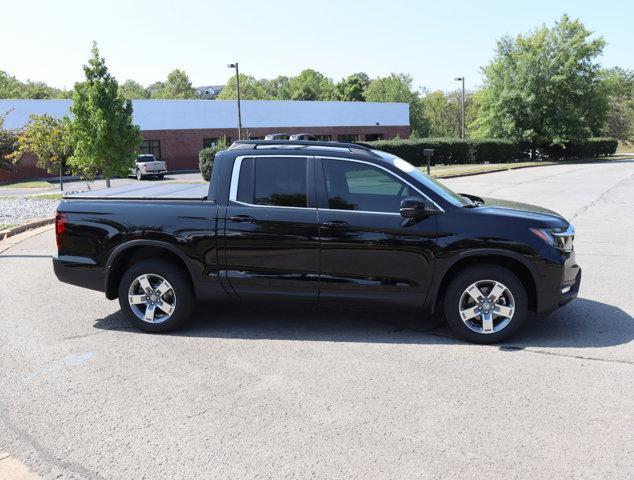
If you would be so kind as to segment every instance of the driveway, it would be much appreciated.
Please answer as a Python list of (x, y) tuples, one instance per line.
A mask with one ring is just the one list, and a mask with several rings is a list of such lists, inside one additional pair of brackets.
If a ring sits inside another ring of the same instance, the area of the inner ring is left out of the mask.
[(149, 335), (132, 329), (118, 312), (117, 303), (106, 301), (102, 294), (61, 284), (53, 276), (50, 257), (56, 251), (50, 228), (0, 253), (0, 312), (0, 451), (9, 452), (45, 478), (199, 478), (203, 479), (288, 478), (462, 478), (595, 478), (629, 479), (634, 468), (634, 295), (631, 287), (634, 262), (634, 162), (533, 168), (450, 180), (444, 182), (459, 191), (535, 203), (564, 213), (577, 227), (576, 250), (584, 272), (580, 298), (541, 321), (533, 323), (503, 346), (474, 346), (453, 338), (445, 326), (430, 332), (403, 326), (415, 319), (411, 312), (296, 306), (201, 304), (190, 326), (174, 335)]

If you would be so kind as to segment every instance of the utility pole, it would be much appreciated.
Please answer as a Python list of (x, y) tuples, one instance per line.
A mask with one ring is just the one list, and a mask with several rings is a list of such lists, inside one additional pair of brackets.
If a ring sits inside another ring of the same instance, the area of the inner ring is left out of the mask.
[(464, 140), (465, 138), (465, 77), (463, 76), (461, 77), (457, 77), (453, 80), (462, 82), (461, 101), (461, 139)]
[(234, 68), (236, 72), (237, 101), (238, 123), (238, 140), (242, 140), (242, 134), (241, 111), (240, 89), (239, 80), (239, 67), (238, 62), (226, 65), (229, 68)]

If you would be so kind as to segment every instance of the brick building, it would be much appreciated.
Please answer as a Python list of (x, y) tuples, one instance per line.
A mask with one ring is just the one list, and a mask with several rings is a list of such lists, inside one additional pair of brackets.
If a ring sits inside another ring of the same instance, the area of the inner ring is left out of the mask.
[[(289, 101), (258, 101), (246, 100), (241, 102), (243, 136), (255, 139), (261, 138), (270, 133), (310, 133), (322, 140), (345, 141), (366, 141), (398, 137), (407, 138), (410, 132), (408, 104), (400, 103)], [(237, 139), (237, 107), (235, 101), (208, 100), (134, 100), (134, 122), (140, 126), (143, 140), (139, 150), (144, 153), (150, 153), (167, 162), (169, 170), (198, 169), (198, 152), (224, 136), (230, 142)], [(0, 112), (10, 112), (5, 121), (5, 128), (19, 129), (28, 122), (30, 114), (47, 114), (60, 118), (69, 114), (70, 100), (9, 100), (0, 100)], [(0, 183), (47, 176), (46, 172), (36, 167), (34, 158), (23, 158), (23, 165), (10, 172), (0, 171)]]

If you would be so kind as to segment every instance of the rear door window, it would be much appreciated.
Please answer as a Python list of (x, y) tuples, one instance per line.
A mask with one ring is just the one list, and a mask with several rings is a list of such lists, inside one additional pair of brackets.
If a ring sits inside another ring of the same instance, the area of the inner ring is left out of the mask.
[(237, 200), (244, 203), (268, 206), (293, 207), (307, 207), (307, 159), (300, 157), (258, 157), (243, 160), (240, 169), (237, 194)]

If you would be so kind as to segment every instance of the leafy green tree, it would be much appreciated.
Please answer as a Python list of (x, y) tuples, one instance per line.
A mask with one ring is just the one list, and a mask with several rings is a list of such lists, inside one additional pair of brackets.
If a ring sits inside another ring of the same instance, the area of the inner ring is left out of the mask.
[(323, 101), (332, 100), (336, 98), (335, 88), (332, 80), (326, 77), (321, 73), (311, 69), (304, 69), (298, 76), (291, 78), (289, 82), (290, 98), (293, 100), (319, 100)]
[(128, 79), (119, 87), (120, 91), (124, 98), (132, 100), (133, 99), (147, 99), (150, 95), (149, 91), (140, 84), (134, 80)]
[(108, 71), (104, 59), (99, 57), (99, 52), (96, 43), (93, 43), (92, 56), (84, 69), (86, 80), (75, 85), (71, 110), (73, 117), (71, 129), (76, 149), (68, 162), (71, 167), (85, 178), (94, 179), (98, 171), (106, 180), (107, 187), (110, 187), (110, 177), (126, 174), (136, 155), (135, 150), (142, 140), (139, 127), (133, 124), (132, 102), (125, 99), (119, 90), (117, 81)]
[(11, 112), (0, 114), (0, 170), (10, 170), (15, 162), (12, 160), (12, 155), (18, 147), (17, 135), (15, 131), (4, 128), (4, 123), (6, 116)]
[(631, 143), (634, 139), (634, 70), (629, 70), (617, 67), (602, 71), (603, 82), (605, 90), (609, 98), (609, 109), (603, 133), (604, 136), (615, 138), (621, 141)]
[(370, 82), (368, 75), (362, 72), (350, 75), (336, 84), (336, 95), (338, 100), (345, 101), (365, 101), (364, 93)]
[(69, 92), (51, 87), (42, 82), (33, 82), (29, 80), (22, 82), (5, 72), (0, 70), (0, 98), (38, 99), (65, 98), (69, 98)]
[(422, 100), (424, 110), (424, 114), (429, 124), (429, 137), (460, 137), (460, 99), (454, 95), (448, 94), (442, 91), (433, 91), (424, 96)]
[(153, 98), (166, 99), (191, 99), (196, 98), (196, 90), (193, 88), (192, 83), (188, 76), (183, 70), (176, 69), (169, 73), (166, 81), (161, 88), (157, 92), (153, 94)]
[(285, 76), (279, 76), (271, 80), (263, 79), (259, 81), (265, 89), (268, 95), (271, 99), (282, 100), (288, 100), (291, 98), (290, 85), (290, 81), (289, 77)]
[(498, 41), (495, 57), (490, 64), (483, 68), (485, 80), (483, 89), (476, 95), (478, 117), (472, 126), (476, 136), (508, 138), (529, 143), (535, 146), (541, 144), (563, 145), (571, 141), (581, 140), (600, 133), (608, 110), (607, 98), (601, 86), (596, 58), (602, 53), (605, 43), (602, 37), (591, 39), (591, 33), (577, 20), (572, 20), (565, 15), (551, 28), (543, 26), (526, 35), (519, 35), (515, 38), (505, 37)]
[(392, 73), (389, 77), (380, 77), (371, 81), (363, 94), (367, 102), (391, 102), (408, 103), (410, 108), (410, 123), (411, 133), (413, 137), (425, 137), (429, 135), (429, 123), (425, 115), (423, 103), (418, 92), (413, 91), (412, 86), (413, 81), (411, 75), (405, 74), (396, 74)]
[[(252, 76), (244, 74), (240, 74), (240, 98), (246, 100), (266, 100), (271, 99), (271, 97), (261, 82), (257, 80)], [(237, 87), (236, 78), (234, 74), (229, 80), (217, 98), (221, 100), (231, 100), (237, 98)]]
[(73, 147), (70, 130), (70, 121), (67, 116), (60, 120), (47, 114), (39, 115), (31, 114), (29, 123), (22, 128), (18, 135), (18, 148), (11, 156), (14, 162), (19, 162), (21, 157), (27, 153), (33, 154), (37, 161), (37, 166), (51, 173), (59, 172), (60, 188), (63, 192), (63, 173), (66, 162), (72, 153)]

